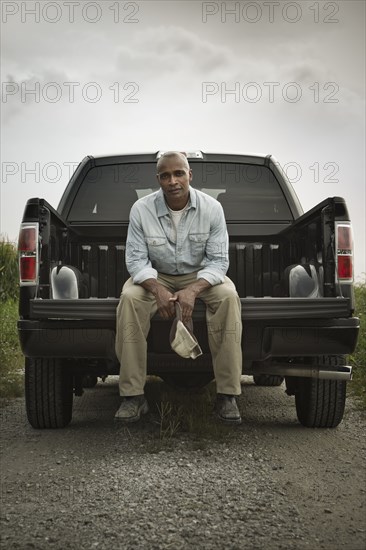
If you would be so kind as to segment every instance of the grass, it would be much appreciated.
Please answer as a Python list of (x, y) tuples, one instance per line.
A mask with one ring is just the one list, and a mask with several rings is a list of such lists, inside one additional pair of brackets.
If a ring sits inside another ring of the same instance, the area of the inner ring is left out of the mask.
[(20, 348), (16, 324), (18, 317), (18, 305), (16, 301), (12, 300), (8, 300), (0, 304), (0, 393), (0, 397), (17, 397), (22, 396), (24, 391), (23, 387), (24, 373), (24, 359)]
[(358, 397), (363, 408), (366, 409), (366, 284), (355, 285), (356, 305), (356, 310), (355, 315), (360, 318), (360, 329), (356, 351), (350, 357), (350, 362), (353, 367), (353, 379), (350, 383), (349, 387), (352, 394)]
[(16, 246), (5, 237), (1, 235), (0, 240), (0, 303), (9, 300), (17, 300), (19, 291), (18, 266), (18, 256)]
[(149, 377), (149, 382), (145, 387), (146, 396), (151, 410), (156, 415), (157, 432), (152, 444), (151, 452), (159, 452), (162, 448), (168, 449), (178, 435), (189, 434), (195, 448), (205, 449), (207, 441), (214, 439), (219, 441), (225, 439), (230, 432), (228, 426), (217, 420), (213, 412), (214, 403), (216, 396), (215, 384), (211, 383), (201, 390), (193, 391), (180, 391), (170, 387), (156, 377)]
[(19, 285), (18, 270), (18, 257), (15, 243), (10, 242), (5, 236), (1, 236), (0, 239), (0, 397), (18, 397), (23, 395), (24, 361), (20, 348), (17, 331)]

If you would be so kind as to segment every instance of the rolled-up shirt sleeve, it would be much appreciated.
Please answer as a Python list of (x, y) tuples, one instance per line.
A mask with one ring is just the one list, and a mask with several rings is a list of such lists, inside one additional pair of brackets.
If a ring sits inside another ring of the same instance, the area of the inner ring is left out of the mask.
[(144, 235), (144, 232), (142, 227), (140, 213), (135, 205), (131, 207), (126, 246), (126, 267), (135, 284), (140, 284), (144, 281), (152, 278), (157, 279), (158, 274), (156, 269), (153, 268), (148, 254), (148, 249)]
[(223, 283), (227, 271), (229, 266), (229, 260), (228, 251), (229, 241), (224, 213), (221, 205), (217, 203), (217, 208), (214, 216), (212, 217), (211, 226), (209, 237), (206, 243), (205, 254), (205, 265), (197, 274), (197, 279), (202, 278), (208, 281), (213, 286)]

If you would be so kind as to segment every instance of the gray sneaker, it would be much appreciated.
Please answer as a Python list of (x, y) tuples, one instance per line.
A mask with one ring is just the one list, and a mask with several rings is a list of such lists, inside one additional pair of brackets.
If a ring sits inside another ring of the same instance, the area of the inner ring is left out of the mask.
[(219, 419), (227, 423), (233, 423), (237, 424), (241, 423), (241, 418), (239, 410), (237, 404), (235, 396), (231, 395), (221, 394), (217, 394), (215, 409)]
[(122, 397), (122, 402), (119, 408), (114, 417), (117, 420), (125, 422), (135, 422), (139, 420), (142, 414), (146, 414), (149, 410), (148, 404), (145, 398), (144, 393), (143, 395)]

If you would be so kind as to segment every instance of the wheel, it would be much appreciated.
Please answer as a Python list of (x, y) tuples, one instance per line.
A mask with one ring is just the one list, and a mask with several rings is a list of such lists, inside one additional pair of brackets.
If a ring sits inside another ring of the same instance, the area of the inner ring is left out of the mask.
[(297, 381), (297, 388), (295, 394), (295, 399), (297, 415), (298, 419), (303, 426), (317, 428), (332, 428), (338, 426), (343, 417), (346, 398), (346, 382), (335, 380), (322, 380), (311, 378), (299, 378)]
[(97, 385), (98, 379), (98, 377), (94, 375), (84, 375), (82, 381), (82, 387), (85, 388), (93, 388)]
[(254, 381), (256, 385), (261, 386), (279, 386), (283, 383), (284, 377), (276, 375), (269, 375), (263, 374), (261, 375), (257, 375), (253, 376)]
[(25, 369), (25, 394), (27, 418), (32, 427), (37, 429), (54, 428), (62, 428), (70, 423), (72, 416), (73, 392), (73, 379), (71, 369), (59, 360), (42, 358), (26, 358)]
[(173, 387), (178, 389), (191, 390), (197, 388), (201, 388), (205, 386), (211, 382), (214, 378), (212, 373), (192, 373), (189, 372), (185, 373), (162, 373), (158, 375), (169, 385)]

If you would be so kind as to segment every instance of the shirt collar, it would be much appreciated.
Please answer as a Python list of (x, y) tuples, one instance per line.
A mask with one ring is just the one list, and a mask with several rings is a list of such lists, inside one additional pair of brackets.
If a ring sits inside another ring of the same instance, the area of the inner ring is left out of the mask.
[[(164, 194), (161, 188), (160, 188), (155, 199), (158, 218), (169, 214), (168, 208), (165, 201)], [(196, 208), (197, 204), (197, 197), (196, 190), (190, 186), (189, 188), (190, 192), (190, 196), (188, 208)]]

